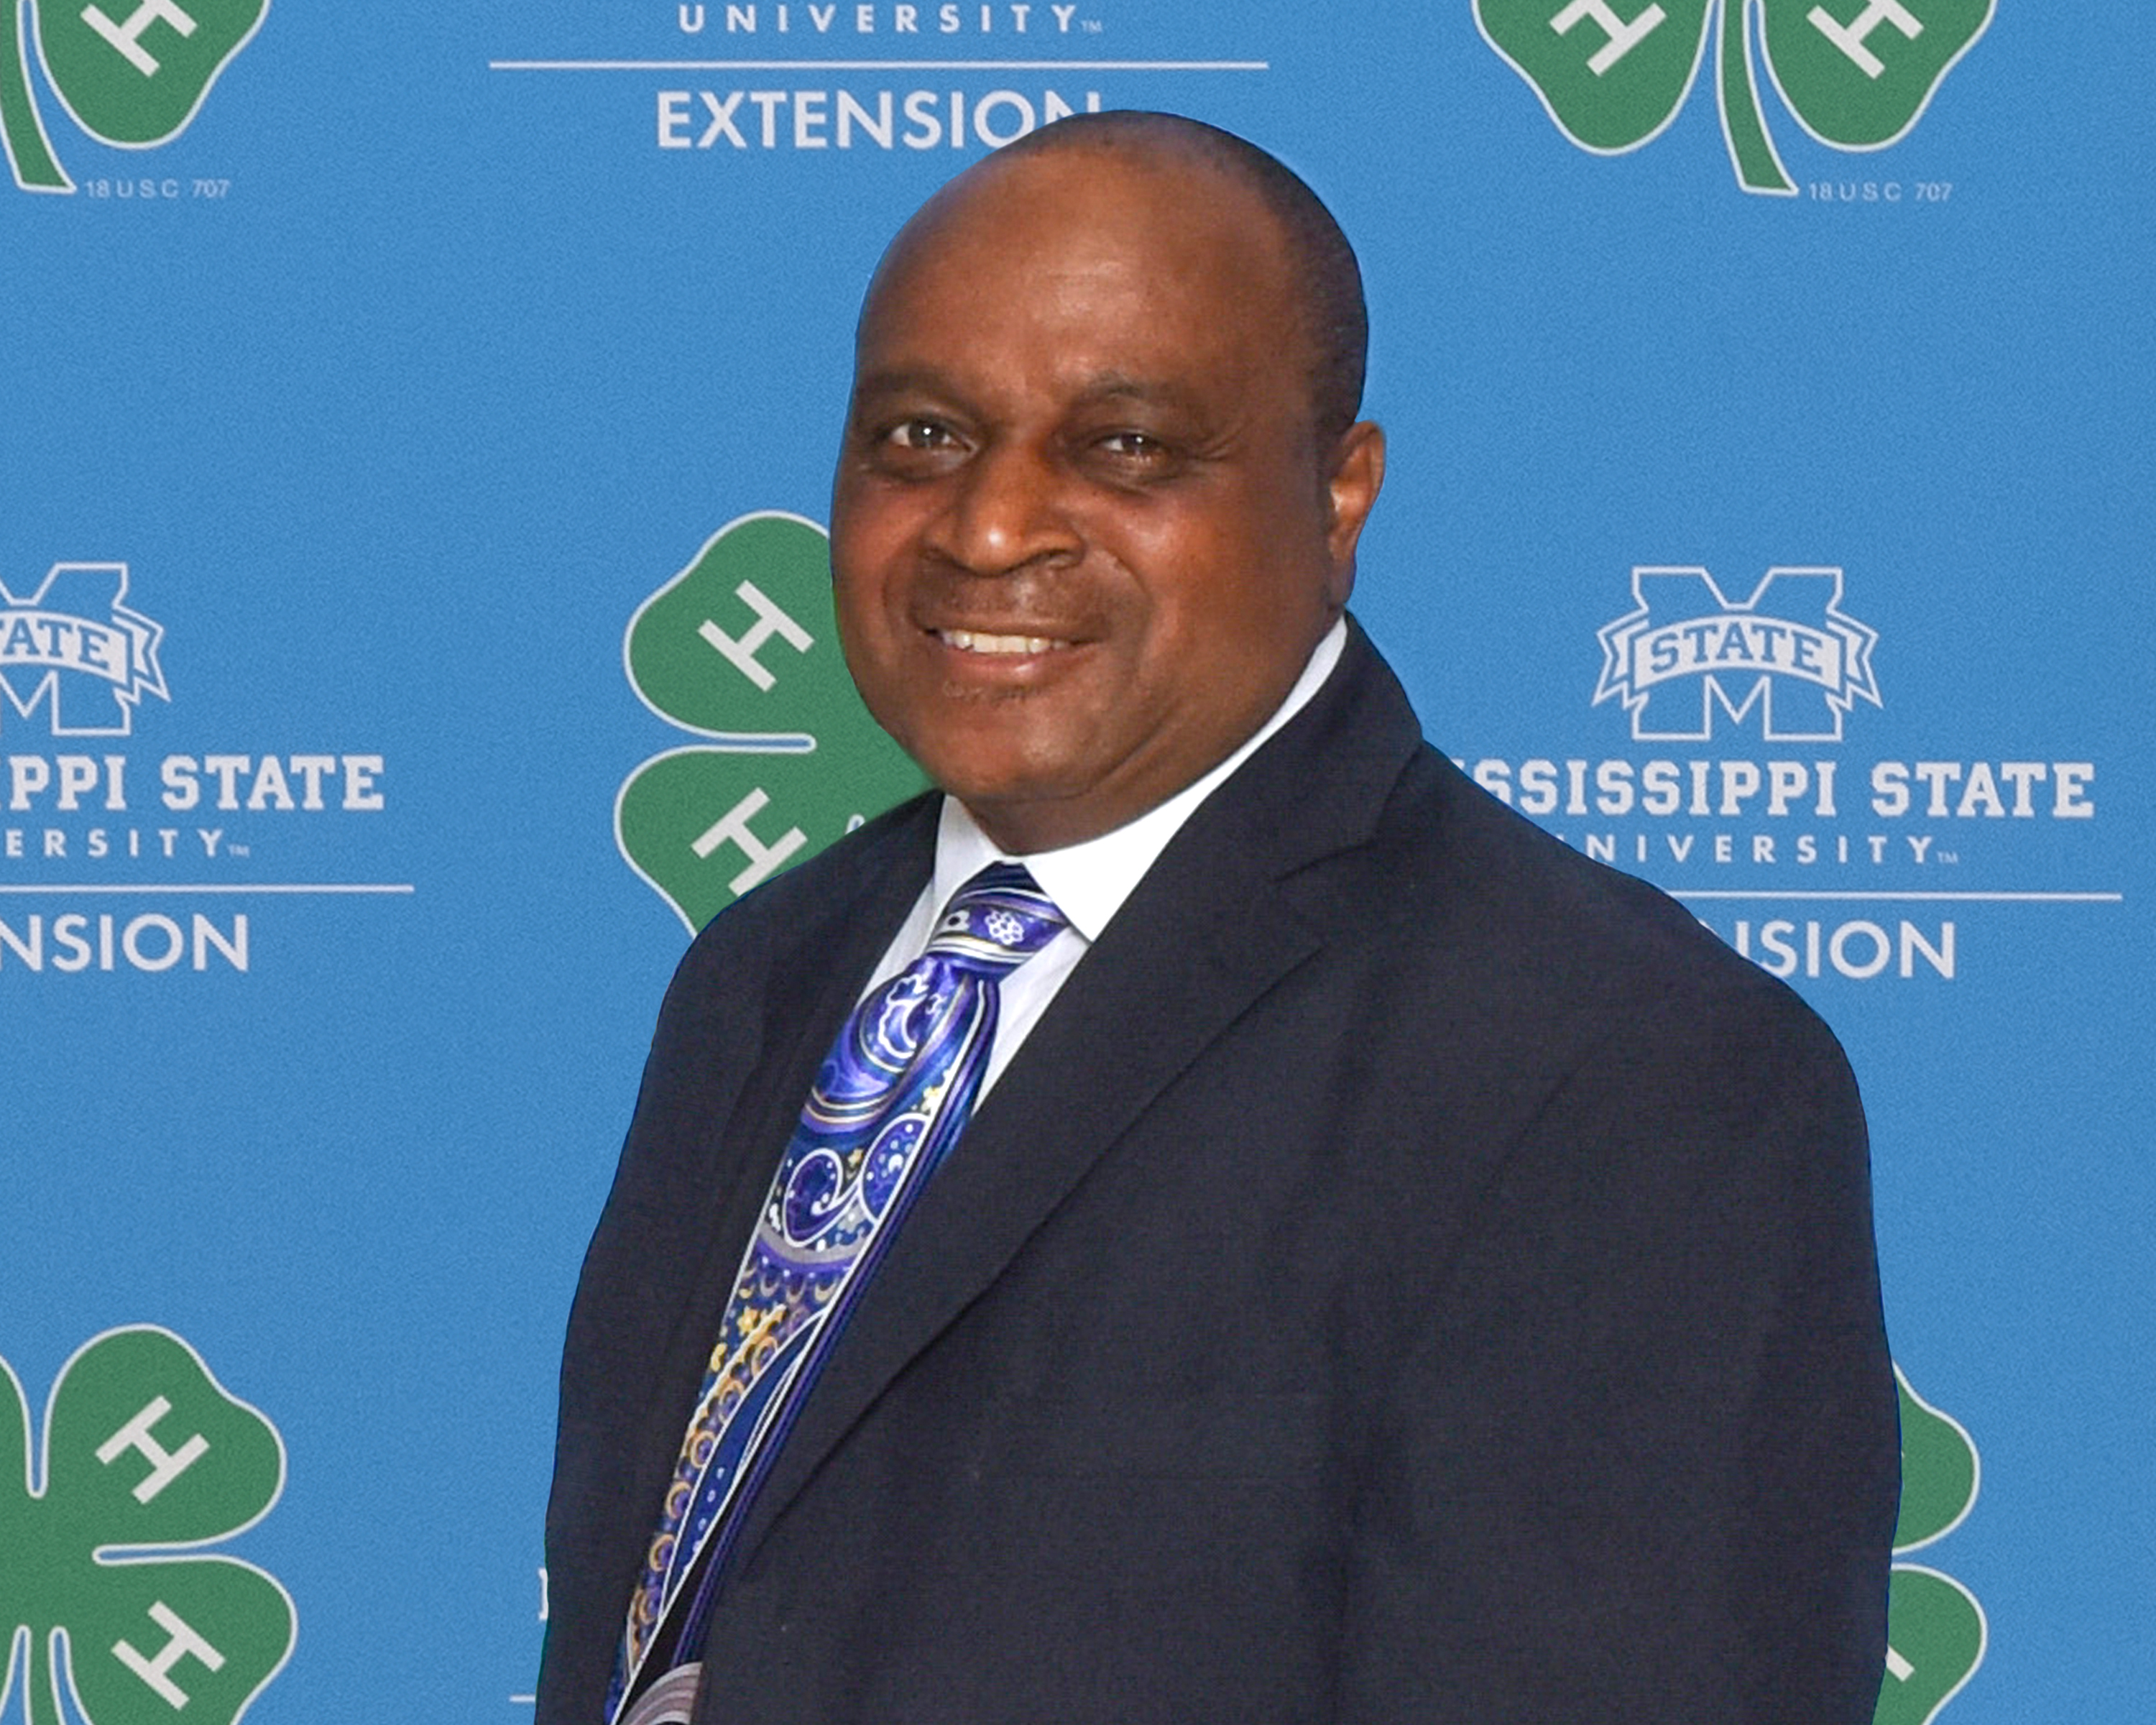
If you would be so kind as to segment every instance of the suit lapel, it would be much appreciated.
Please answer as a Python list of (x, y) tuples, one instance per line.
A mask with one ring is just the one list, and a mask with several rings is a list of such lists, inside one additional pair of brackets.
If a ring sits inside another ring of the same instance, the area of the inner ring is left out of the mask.
[(1319, 932), (1292, 908), (1277, 883), (1285, 874), (1363, 839), (1419, 735), (1404, 696), (1358, 631), (1339, 677), (1190, 819), (1068, 980), (916, 1204), (825, 1365), (751, 1513), (737, 1558), (746, 1561), (772, 1524), (891, 1381), (995, 1280), (1040, 1224), (1154, 1099), (1240, 1015), (1322, 945)]

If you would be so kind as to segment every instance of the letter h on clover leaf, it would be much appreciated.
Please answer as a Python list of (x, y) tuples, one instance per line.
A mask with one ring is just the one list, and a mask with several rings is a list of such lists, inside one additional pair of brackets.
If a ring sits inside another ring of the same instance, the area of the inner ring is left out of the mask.
[[(0, 134), (17, 185), (27, 190), (66, 193), (74, 188), (51, 146), (29, 73), (32, 39), (54, 95), (81, 129), (103, 143), (132, 149), (165, 144), (187, 127), (221, 72), (258, 30), (270, 0), (0, 0)], [(33, 22), (34, 39), (24, 30), (26, 17)]]
[(194, 1549), (234, 1538), (264, 1516), (281, 1493), (285, 1463), (281, 1440), (261, 1413), (224, 1391), (187, 1343), (160, 1327), (136, 1327), (108, 1332), (84, 1346), (64, 1368), (49, 1399), (36, 1478), (28, 1409), (13, 1372), (0, 1360), (0, 1717), (23, 1685), (29, 1725), (58, 1725), (74, 1717), (95, 1725), (232, 1725), (286, 1661), (296, 1633), (293, 1604), (276, 1579), (245, 1561)]
[(1769, 133), (1754, 70), (1755, 43), (1775, 89), (1803, 128), (1820, 142), (1850, 151), (1890, 146), (1915, 126), (1944, 76), (1988, 27), (1996, 0), (1474, 0), (1477, 23), (1486, 40), (1536, 90), (1555, 123), (1578, 146), (1599, 154), (1626, 153), (1656, 138), (1681, 109), (1712, 39), (1717, 93), (1724, 138), (1740, 184), (1746, 191), (1790, 196), (1795, 191)]

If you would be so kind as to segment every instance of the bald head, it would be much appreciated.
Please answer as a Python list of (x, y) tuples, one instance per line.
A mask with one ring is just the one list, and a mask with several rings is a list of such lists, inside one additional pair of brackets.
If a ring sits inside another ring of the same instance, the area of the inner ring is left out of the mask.
[(1254, 201), (1273, 231), (1282, 291), (1301, 345), (1317, 447), (1326, 449), (1346, 430), (1359, 413), (1367, 365), (1368, 321), (1361, 276), (1353, 250), (1329, 210), (1303, 181), (1274, 157), (1233, 133), (1183, 116), (1140, 110), (1070, 116), (1032, 131), (959, 175), (928, 201), (895, 239), (877, 273), (878, 284), (960, 204), (1031, 160), (1049, 156), (1097, 157), (1103, 165), (1138, 169), (1182, 182), (1194, 207), (1207, 199), (1206, 178), (1223, 180)]

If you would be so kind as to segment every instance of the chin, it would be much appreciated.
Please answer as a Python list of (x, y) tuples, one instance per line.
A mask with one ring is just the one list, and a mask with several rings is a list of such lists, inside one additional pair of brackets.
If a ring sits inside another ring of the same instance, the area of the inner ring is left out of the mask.
[(1058, 801), (1069, 793), (1060, 784), (1019, 772), (1000, 770), (968, 762), (941, 762), (932, 759), (921, 762), (924, 769), (940, 788), (973, 807), (993, 810), (998, 808), (1018, 809)]
[(938, 787), (978, 811), (1020, 810), (1038, 807), (1050, 807), (1082, 793), (1082, 783), (1075, 783), (1072, 769), (1000, 752), (985, 753), (977, 748), (937, 749), (932, 746), (916, 751), (909, 746), (908, 751)]
[(939, 784), (959, 795), (1026, 799), (1062, 796), (1086, 781), (1082, 749), (1068, 746), (1063, 737), (1043, 734), (1042, 714), (1021, 701), (969, 700), (935, 714), (933, 722), (889, 728), (906, 751)]

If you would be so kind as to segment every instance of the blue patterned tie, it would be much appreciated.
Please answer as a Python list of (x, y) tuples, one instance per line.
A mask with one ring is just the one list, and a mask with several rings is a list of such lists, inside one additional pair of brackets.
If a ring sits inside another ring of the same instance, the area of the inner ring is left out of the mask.
[[(822, 1066), (783, 1156), (737, 1279), (630, 1607), (607, 1702), (607, 1725), (685, 1718), (716, 1580), (751, 1501), (839, 1332), (911, 1204), (968, 1119), (995, 1037), (999, 979), (1050, 942), (1065, 921), (1021, 865), (1002, 862), (982, 870), (955, 895), (921, 956), (859, 1003)], [(646, 1671), (659, 1676), (624, 1713)]]

